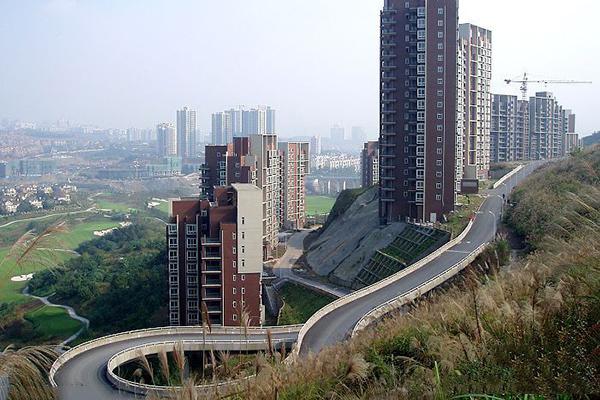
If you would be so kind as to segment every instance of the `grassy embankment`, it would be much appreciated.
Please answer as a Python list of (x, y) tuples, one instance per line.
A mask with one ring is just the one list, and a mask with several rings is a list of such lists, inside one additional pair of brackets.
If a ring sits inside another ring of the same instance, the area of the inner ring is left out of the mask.
[(413, 399), (417, 398), (446, 399), (470, 398), (524, 399), (526, 393), (535, 394), (537, 399), (597, 398), (600, 394), (600, 247), (600, 148), (547, 166), (535, 173), (514, 191), (510, 200), (513, 205), (507, 212), (507, 222), (526, 238), (534, 252), (506, 267), (501, 267), (494, 251), (489, 251), (450, 285), (436, 291), (406, 313), (395, 315), (368, 329), (352, 340), (324, 350), (318, 355), (302, 359), (290, 367), (274, 364), (264, 370), (237, 398), (252, 399), (305, 399), (350, 398)]
[(333, 298), (321, 294), (296, 284), (291, 283), (287, 283), (279, 289), (279, 293), (284, 302), (284, 306), (280, 314), (279, 325), (288, 325), (304, 323), (318, 310), (333, 301)]

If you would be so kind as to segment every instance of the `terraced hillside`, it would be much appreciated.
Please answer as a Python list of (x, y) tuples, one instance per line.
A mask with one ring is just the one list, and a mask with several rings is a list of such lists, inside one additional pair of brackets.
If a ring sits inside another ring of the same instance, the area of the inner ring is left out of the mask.
[(408, 225), (396, 238), (389, 246), (377, 251), (371, 258), (370, 262), (362, 268), (352, 283), (352, 289), (358, 289), (370, 285), (391, 275), (405, 268), (411, 264), (427, 255), (448, 241), (450, 236), (448, 232), (436, 229), (414, 225)]

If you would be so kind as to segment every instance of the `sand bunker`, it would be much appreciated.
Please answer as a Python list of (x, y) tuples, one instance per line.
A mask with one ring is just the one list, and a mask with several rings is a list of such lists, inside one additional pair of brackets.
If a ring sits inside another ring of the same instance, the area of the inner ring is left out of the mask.
[(33, 273), (29, 273), (31, 274), (21, 275), (11, 277), (11, 281), (16, 282), (21, 282), (28, 281), (32, 279), (34, 274)]

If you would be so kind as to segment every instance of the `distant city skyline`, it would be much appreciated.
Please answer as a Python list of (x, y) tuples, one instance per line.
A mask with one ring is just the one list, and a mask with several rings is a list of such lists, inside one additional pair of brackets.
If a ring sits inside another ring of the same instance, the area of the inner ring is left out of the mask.
[[(332, 125), (343, 120), (347, 134), (352, 126), (363, 126), (370, 140), (378, 133), (379, 13), (384, 1), (344, 0), (292, 0), (285, 2), (270, 0), (211, 2), (149, 0), (143, 3), (105, 1), (50, 0), (34, 2), (1, 2), (0, 11), (0, 53), (7, 62), (0, 64), (0, 118), (34, 121), (66, 120), (109, 128), (151, 128), (162, 122), (175, 123), (172, 112), (185, 103), (198, 112), (198, 130), (203, 135), (211, 131), (210, 116), (215, 110), (224, 110), (234, 104), (269, 104), (278, 110), (278, 134), (283, 137), (303, 135), (327, 135)], [(595, 17), (600, 11), (600, 3), (576, 0), (567, 7), (555, 1), (532, 0), (525, 3), (514, 0), (495, 2), (461, 0), (460, 21), (486, 27), (494, 32), (494, 68), (492, 93), (519, 94), (517, 85), (506, 85), (502, 79), (516, 77), (527, 71), (534, 78), (593, 80), (593, 85), (559, 86), (531, 85), (530, 92), (549, 90), (578, 115), (578, 133), (586, 135), (600, 128), (596, 93), (600, 83), (600, 43), (594, 40), (574, 41), (578, 38), (594, 37)], [(515, 9), (519, 15), (535, 16), (515, 25)]]

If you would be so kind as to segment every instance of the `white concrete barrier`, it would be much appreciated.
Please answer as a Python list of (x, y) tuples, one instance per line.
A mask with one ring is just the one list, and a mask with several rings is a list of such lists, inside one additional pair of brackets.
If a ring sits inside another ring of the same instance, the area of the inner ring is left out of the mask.
[[(107, 364), (107, 378), (117, 389), (133, 393), (137, 395), (145, 395), (152, 393), (165, 397), (174, 396), (184, 388), (180, 386), (161, 386), (134, 382), (118, 376), (114, 371), (120, 366), (124, 364), (138, 359), (141, 353), (145, 356), (152, 354), (157, 354), (162, 350), (170, 352), (178, 345), (181, 344), (184, 351), (219, 350), (236, 351), (250, 351), (265, 350), (268, 345), (268, 339), (256, 340), (232, 340), (205, 340), (183, 341), (170, 341), (151, 343), (133, 347), (121, 351), (110, 358)], [(241, 384), (247, 380), (256, 377), (252, 375), (245, 378), (211, 384), (201, 385), (195, 386), (195, 389), (204, 392), (216, 391)], [(276, 344), (286, 343), (286, 339), (273, 339), (271, 343)]]
[(501, 178), (496, 182), (493, 185), (493, 189), (496, 189), (515, 174), (525, 167), (523, 165), (519, 165)]
[(388, 301), (373, 309), (359, 320), (352, 331), (352, 337), (360, 331), (381, 318), (386, 314), (395, 310), (411, 302), (431, 290), (435, 288), (457, 274), (465, 268), (484, 250), (488, 243), (484, 243), (466, 257), (448, 269), (427, 281), (395, 298)]
[[(79, 355), (92, 349), (116, 342), (120, 342), (134, 339), (145, 338), (164, 335), (175, 335), (196, 334), (201, 335), (203, 331), (203, 327), (199, 326), (189, 326), (185, 327), (165, 327), (137, 330), (114, 334), (95, 339), (81, 344), (71, 349), (59, 356), (52, 366), (49, 372), (49, 379), (52, 386), (57, 387), (55, 380), (55, 376), (60, 367), (70, 360)], [(283, 334), (288, 333), (292, 334), (298, 332), (302, 325), (290, 325), (278, 327), (249, 327), (249, 335), (266, 335), (268, 330), (273, 334)], [(224, 334), (239, 335), (240, 331), (240, 327), (212, 327), (212, 334)]]

